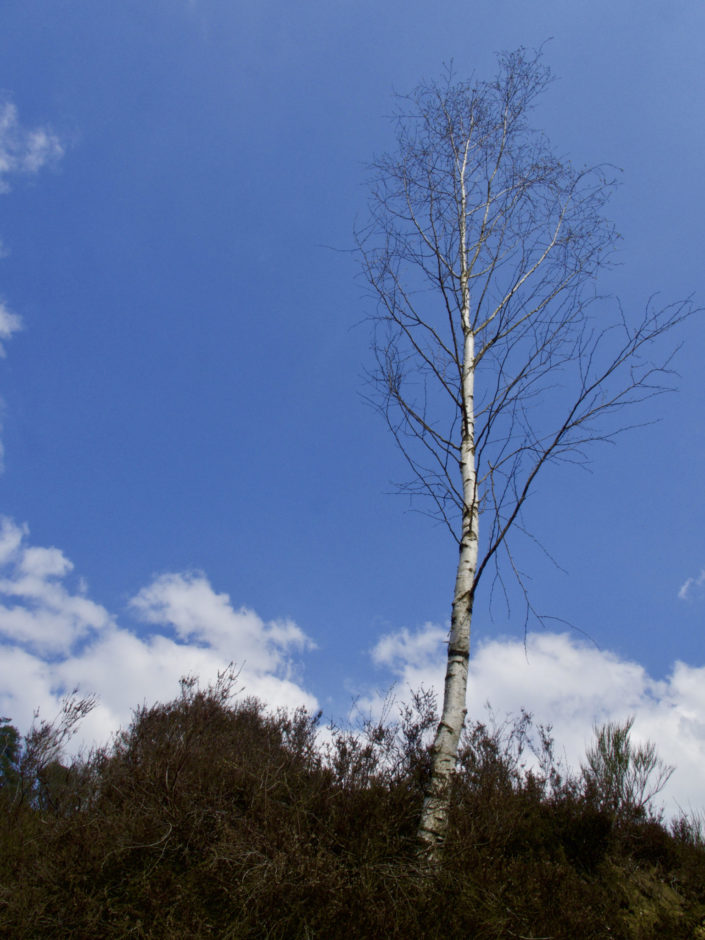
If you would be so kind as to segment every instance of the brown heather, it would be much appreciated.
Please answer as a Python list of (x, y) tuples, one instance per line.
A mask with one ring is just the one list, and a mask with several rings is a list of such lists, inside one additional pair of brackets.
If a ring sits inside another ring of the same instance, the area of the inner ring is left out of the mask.
[(354, 938), (600, 938), (705, 938), (705, 852), (698, 820), (682, 819), (669, 826), (648, 806), (606, 804), (598, 780), (561, 774), (548, 729), (534, 726), (528, 714), (502, 726), (475, 724), (465, 732), (452, 789), (451, 824), (442, 860), (432, 869), (419, 863), (416, 829), (430, 766), (427, 741), (436, 721), (434, 700), (422, 692), (396, 722), (368, 723), (359, 733), (332, 728), (321, 734), (316, 715), (271, 713), (259, 701), (232, 696), (232, 675), (203, 691), (187, 679), (177, 700), (137, 710), (131, 725), (106, 749), (66, 765), (59, 762), (57, 748), (81, 714), (80, 703), (57, 724), (41, 726), (21, 741), (7, 721), (3, 727), (0, 779), (0, 936), (11, 938), (271, 938), (280, 940)]

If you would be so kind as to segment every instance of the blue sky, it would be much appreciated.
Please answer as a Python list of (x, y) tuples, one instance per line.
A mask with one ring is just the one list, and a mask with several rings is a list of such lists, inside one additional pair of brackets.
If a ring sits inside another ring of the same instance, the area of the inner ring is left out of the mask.
[[(2, 426), (0, 625), (0, 711), (26, 726), (35, 706), (50, 714), (63, 688), (77, 684), (102, 698), (90, 729), (97, 737), (129, 718), (130, 705), (175, 693), (179, 674), (199, 671), (205, 679), (231, 659), (243, 664), (243, 685), (277, 704), (304, 701), (338, 718), (356, 695), (369, 704), (390, 684), (436, 681), (450, 605), (456, 549), (444, 531), (390, 492), (405, 470), (381, 422), (363, 401), (371, 309), (351, 250), (355, 220), (365, 215), (365, 163), (391, 143), (392, 93), (436, 77), (451, 58), (460, 75), (491, 76), (497, 51), (541, 44), (557, 79), (536, 110), (535, 123), (578, 165), (607, 161), (623, 171), (610, 213), (622, 235), (618, 265), (602, 283), (637, 312), (656, 291), (665, 303), (694, 293), (703, 302), (705, 85), (702, 57), (705, 4), (691, 2), (417, 2), (158, 0), (136, 2), (4, 0), (0, 14), (0, 307)], [(471, 710), (489, 699), (498, 712), (524, 705), (564, 734), (568, 753), (580, 754), (593, 720), (634, 712), (638, 734), (653, 737), (680, 769), (680, 800), (692, 800), (705, 768), (705, 525), (702, 355), (705, 327), (702, 317), (687, 324), (677, 362), (679, 392), (653, 401), (638, 419), (660, 421), (594, 451), (591, 472), (561, 467), (540, 480), (529, 508), (530, 525), (566, 571), (558, 571), (537, 552), (524, 557), (537, 609), (575, 624), (595, 642), (561, 624), (535, 630), (524, 655), (522, 610), (477, 604)]]

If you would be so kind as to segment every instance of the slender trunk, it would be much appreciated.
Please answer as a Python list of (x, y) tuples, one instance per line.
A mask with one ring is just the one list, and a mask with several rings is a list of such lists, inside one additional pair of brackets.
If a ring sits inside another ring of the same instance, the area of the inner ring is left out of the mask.
[(456, 765), (459, 742), (466, 716), (466, 700), (468, 679), (471, 623), (478, 555), (479, 520), (475, 455), (475, 426), (474, 401), (475, 355), (474, 334), (470, 312), (470, 267), (467, 242), (467, 203), (466, 174), (470, 140), (469, 136), (465, 141), (462, 155), (456, 151), (457, 180), (459, 199), (458, 211), (461, 306), (461, 320), (464, 339), (461, 368), (462, 429), (460, 456), (460, 466), (463, 494), (462, 528), (452, 610), (442, 713), (432, 750), (433, 756), (431, 778), (423, 805), (418, 831), (422, 855), (431, 863), (437, 862), (447, 831), (449, 818), (451, 777)]
[(461, 444), (461, 467), (464, 501), (461, 540), (452, 611), (442, 714), (434, 742), (431, 779), (424, 802), (418, 832), (422, 853), (431, 863), (437, 859), (447, 831), (450, 805), (450, 779), (456, 764), (459, 741), (465, 719), (469, 661), (471, 620), (474, 594), (473, 587), (477, 565), (479, 524), (477, 500), (474, 442), (474, 337), (465, 317), (465, 337), (463, 367), (463, 393), (464, 407), (463, 436)]

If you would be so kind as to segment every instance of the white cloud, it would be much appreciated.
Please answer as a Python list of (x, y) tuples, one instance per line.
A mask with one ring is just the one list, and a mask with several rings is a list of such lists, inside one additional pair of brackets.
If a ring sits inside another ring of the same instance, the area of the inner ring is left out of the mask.
[(58, 160), (64, 154), (64, 148), (58, 136), (47, 127), (25, 128), (20, 124), (16, 106), (10, 101), (3, 99), (0, 103), (0, 192), (6, 192), (9, 188), (7, 177), (17, 174), (36, 174), (41, 168)]
[(28, 530), (26, 526), (21, 527), (17, 525), (11, 520), (5, 517), (0, 520), (0, 566), (4, 565), (18, 557), (18, 551), (24, 537), (28, 534)]
[(59, 549), (29, 546), (27, 529), (6, 518), (0, 524), (0, 712), (26, 730), (37, 706), (44, 717), (53, 717), (62, 695), (78, 686), (83, 694), (98, 693), (99, 705), (83, 723), (79, 740), (86, 743), (104, 743), (113, 731), (129, 722), (132, 708), (143, 703), (169, 700), (178, 693), (178, 680), (185, 675), (197, 675), (203, 683), (211, 681), (232, 662), (241, 669), (239, 682), (245, 693), (257, 696), (271, 706), (318, 708), (316, 699), (297, 682), (295, 654), (313, 646), (304, 633), (291, 621), (264, 622), (253, 610), (233, 608), (227, 595), (215, 593), (204, 574), (165, 574), (156, 578), (131, 601), (130, 607), (150, 627), (139, 632), (122, 625), (103, 607), (86, 597), (85, 585), (73, 575), (73, 565)]
[[(0, 301), (0, 358), (4, 358), (6, 354), (5, 352), (4, 343), (11, 338), (14, 333), (21, 329), (23, 325), (22, 320), (18, 315), (10, 311), (1, 299)], [(0, 442), (0, 473), (3, 468), (3, 446)], [(2, 244), (0, 241), (0, 257), (3, 257)], [(2, 179), (0, 175), (0, 192), (2, 192)], [(2, 409), (2, 401), (0, 398), (0, 418)]]
[(387, 667), (399, 675), (407, 675), (411, 671), (419, 671), (423, 673), (428, 667), (429, 663), (434, 663), (439, 656), (439, 651), (447, 638), (447, 630), (428, 622), (420, 629), (412, 634), (406, 627), (395, 633), (382, 636), (372, 651), (373, 662), (377, 665)]
[(226, 652), (255, 671), (270, 671), (281, 668), (289, 650), (302, 650), (311, 646), (310, 641), (296, 625), (289, 621), (277, 621), (265, 624), (254, 612), (244, 607), (234, 611), (228, 594), (216, 594), (203, 573), (166, 574), (157, 578), (131, 601), (131, 606), (145, 622), (162, 626), (172, 626), (181, 641), (203, 643), (222, 652)]
[(23, 546), (27, 530), (16, 525), (10, 520), (4, 518), (0, 532), (0, 554), (5, 576), (0, 578), (0, 638), (24, 648), (42, 657), (67, 654), (77, 642), (102, 629), (109, 623), (110, 617), (105, 609), (77, 592), (71, 592), (58, 580), (70, 574), (73, 566), (57, 548), (48, 549)]
[[(82, 725), (81, 742), (104, 743), (112, 732), (129, 721), (132, 707), (175, 697), (180, 677), (191, 674), (209, 682), (231, 662), (241, 669), (240, 686), (272, 706), (317, 708), (317, 701), (297, 677), (298, 656), (314, 645), (300, 628), (289, 620), (265, 621), (247, 607), (235, 608), (227, 594), (216, 592), (203, 573), (168, 573), (156, 577), (131, 600), (129, 608), (147, 627), (141, 630), (130, 628), (89, 597), (70, 560), (57, 548), (30, 545), (28, 527), (0, 519), (0, 712), (26, 730), (37, 706), (44, 717), (54, 717), (62, 694), (78, 686), (83, 693), (98, 693), (100, 704)], [(556, 741), (570, 766), (578, 768), (595, 723), (635, 716), (634, 736), (637, 740), (654, 739), (662, 758), (678, 767), (664, 795), (668, 808), (703, 809), (702, 780), (705, 775), (705, 670), (677, 662), (666, 679), (654, 680), (641, 665), (586, 645), (570, 634), (540, 633), (528, 635), (526, 646), (515, 638), (499, 638), (479, 644), (471, 656), (469, 717), (484, 717), (484, 704), (489, 701), (499, 719), (526, 707), (539, 722), (552, 724)], [(397, 680), (402, 689), (442, 688), (447, 630), (429, 623), (418, 632), (405, 629), (381, 637), (371, 654), (376, 666)], [(361, 707), (380, 707), (381, 695), (362, 700)]]
[(21, 573), (32, 579), (42, 579), (54, 577), (65, 577), (73, 568), (72, 563), (66, 559), (62, 552), (55, 548), (28, 547), (23, 551), (19, 566)]
[[(16, 175), (35, 175), (45, 166), (55, 163), (64, 154), (64, 148), (58, 136), (47, 127), (26, 128), (20, 123), (16, 106), (5, 98), (0, 98), (0, 194), (8, 192), (10, 188), (9, 178)], [(11, 338), (13, 334), (22, 328), (22, 321), (20, 316), (10, 311), (0, 299), (0, 358), (5, 356), (4, 343)], [(0, 239), (0, 259), (8, 253)], [(0, 442), (0, 472), (2, 469), (3, 448)]]
[(3, 343), (11, 338), (14, 333), (22, 329), (22, 320), (20, 316), (10, 311), (2, 301), (0, 301), (0, 357), (5, 358), (5, 351)]
[[(587, 645), (569, 634), (531, 633), (524, 644), (521, 639), (499, 638), (479, 644), (471, 656), (468, 705), (468, 718), (484, 719), (484, 706), (489, 703), (498, 719), (526, 708), (538, 722), (552, 725), (555, 742), (568, 765), (577, 770), (591, 740), (593, 725), (634, 716), (634, 741), (654, 740), (663, 759), (677, 768), (662, 797), (669, 813), (681, 808), (705, 809), (701, 783), (705, 773), (705, 667), (693, 667), (678, 661), (664, 680), (653, 679), (641, 665)], [(442, 689), (447, 631), (429, 624), (418, 632), (401, 631), (382, 637), (372, 652), (373, 662), (389, 670), (402, 689)], [(363, 704), (372, 709), (380, 706), (380, 696), (370, 696)]]
[(692, 599), (694, 595), (701, 596), (705, 587), (705, 569), (702, 569), (700, 573), (697, 577), (690, 577), (682, 584), (678, 592), (679, 599), (684, 600)]

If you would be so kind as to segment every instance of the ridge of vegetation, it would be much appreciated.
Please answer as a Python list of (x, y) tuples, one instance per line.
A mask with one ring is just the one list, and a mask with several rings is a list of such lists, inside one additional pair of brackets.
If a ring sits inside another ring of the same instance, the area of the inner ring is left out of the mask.
[(667, 824), (651, 802), (669, 772), (651, 749), (630, 744), (631, 723), (600, 728), (580, 775), (565, 773), (555, 758), (550, 729), (535, 725), (528, 713), (503, 724), (477, 722), (466, 729), (452, 783), (450, 828), (442, 861), (432, 871), (418, 862), (416, 828), (431, 764), (429, 738), (437, 720), (434, 696), (421, 690), (395, 720), (368, 721), (360, 731), (320, 727), (320, 715), (268, 711), (259, 701), (234, 695), (236, 677), (231, 671), (206, 689), (185, 678), (178, 699), (136, 710), (130, 725), (105, 748), (62, 764), (59, 751), (93, 703), (70, 696), (58, 721), (38, 725), (23, 739), (6, 718), (0, 726), (0, 934), (14, 938), (176, 938), (397, 938), (469, 937), (478, 938), (705, 938), (705, 847), (700, 819), (684, 817)]

